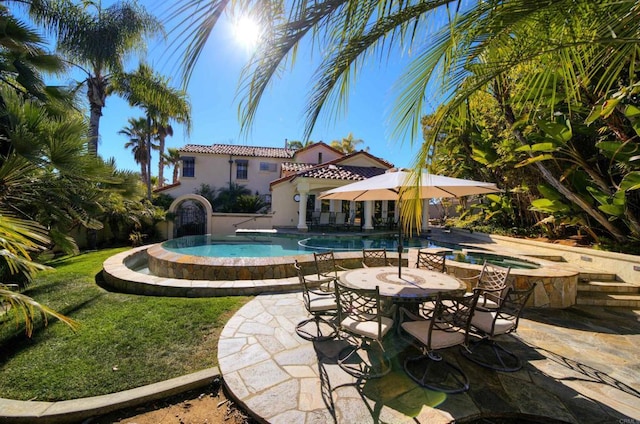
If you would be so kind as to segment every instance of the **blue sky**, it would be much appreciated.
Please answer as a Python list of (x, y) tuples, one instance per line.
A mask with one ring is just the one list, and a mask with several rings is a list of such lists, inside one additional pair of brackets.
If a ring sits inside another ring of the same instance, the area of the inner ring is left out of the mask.
[[(174, 126), (174, 136), (167, 139), (167, 147), (179, 147), (187, 143), (207, 145), (218, 143), (283, 147), (285, 140), (300, 140), (303, 134), (305, 101), (310, 88), (314, 69), (309, 58), (299, 59), (293, 71), (283, 73), (264, 96), (250, 136), (241, 136), (238, 115), (237, 88), (242, 67), (249, 56), (249, 51), (234, 37), (231, 25), (224, 21), (213, 32), (193, 74), (188, 90), (192, 106), (192, 131), (188, 137), (180, 126)], [(346, 113), (336, 119), (321, 118), (311, 136), (311, 140), (328, 142), (345, 137), (351, 132), (355, 138), (365, 141), (358, 148), (368, 147), (370, 153), (388, 160), (397, 166), (409, 167), (419, 146), (411, 146), (409, 140), (390, 139), (393, 126), (387, 122), (393, 99), (393, 86), (407, 60), (399, 55), (387, 65), (373, 61), (364, 67), (352, 89)], [(135, 164), (131, 151), (124, 148), (127, 138), (117, 132), (127, 125), (127, 118), (144, 116), (141, 110), (132, 108), (121, 99), (114, 95), (107, 98), (100, 125), (99, 153), (105, 158), (114, 157), (119, 168), (139, 171), (139, 165)], [(157, 71), (171, 77), (176, 86), (179, 82), (175, 70), (180, 58), (173, 54), (167, 43), (150, 43), (146, 59)], [(153, 158), (152, 173), (157, 174), (157, 153)], [(141, 3), (156, 13), (150, 6), (154, 3), (148, 0)], [(74, 78), (82, 78), (81, 74), (74, 74)]]

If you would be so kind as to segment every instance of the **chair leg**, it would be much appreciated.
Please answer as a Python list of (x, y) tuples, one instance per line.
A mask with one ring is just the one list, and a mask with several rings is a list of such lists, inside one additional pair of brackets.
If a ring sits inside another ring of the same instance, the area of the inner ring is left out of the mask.
[(509, 372), (514, 372), (522, 369), (522, 364), (519, 358), (514, 354), (493, 340), (487, 339), (483, 339), (471, 343), (469, 348), (461, 348), (461, 354), (468, 359), (481, 366), (498, 371)]
[(296, 332), (298, 336), (306, 340), (316, 342), (334, 339), (337, 335), (337, 330), (335, 325), (320, 316), (317, 315), (312, 318), (301, 321), (296, 326)]
[(464, 392), (469, 389), (469, 380), (465, 373), (457, 366), (443, 359), (440, 355), (433, 353), (429, 353), (418, 356), (406, 358), (404, 364), (405, 371), (409, 377), (419, 385), (432, 390), (451, 394)]
[(382, 349), (375, 348), (369, 343), (363, 342), (358, 345), (350, 345), (346, 347), (339, 352), (337, 362), (341, 369), (353, 376), (359, 379), (369, 379), (382, 377), (391, 371), (391, 362)]

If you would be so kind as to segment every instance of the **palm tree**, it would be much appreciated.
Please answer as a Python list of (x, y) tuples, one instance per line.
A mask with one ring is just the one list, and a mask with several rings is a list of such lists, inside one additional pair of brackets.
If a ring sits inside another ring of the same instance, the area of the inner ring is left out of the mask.
[(86, 85), (90, 112), (89, 133), (91, 142), (90, 149), (97, 154), (98, 148), (100, 118), (108, 96), (112, 93), (111, 85), (123, 72), (125, 63), (133, 53), (144, 51), (144, 38), (161, 32), (161, 24), (139, 5), (125, 1), (115, 3), (103, 9), (100, 2), (83, 2), (81, 6), (66, 0), (32, 0), (29, 4), (29, 13), (36, 23), (42, 25), (57, 36), (57, 48), (69, 61), (85, 73), (86, 79), (80, 83)]
[(150, 183), (148, 171), (148, 162), (149, 158), (148, 143), (151, 129), (147, 118), (142, 117), (138, 118), (129, 118), (128, 121), (129, 124), (117, 133), (127, 136), (129, 141), (125, 143), (125, 148), (132, 150), (135, 162), (140, 165), (142, 181), (146, 184)]
[(168, 165), (173, 167), (172, 184), (174, 184), (178, 182), (179, 173), (181, 158), (178, 148), (168, 148), (167, 153), (163, 154), (165, 163)]
[(251, 191), (243, 185), (235, 183), (229, 183), (229, 186), (218, 189), (218, 194), (215, 200), (216, 210), (218, 212), (238, 212), (238, 199), (242, 196), (246, 196), (251, 195)]
[[(326, 0), (312, 3), (303, 0), (260, 2), (245, 1), (229, 2), (210, 0), (211, 13), (198, 16), (200, 27), (182, 33), (193, 38), (186, 43), (185, 78), (189, 75), (218, 16), (231, 4), (257, 16), (265, 26), (265, 36), (244, 73), (241, 122), (243, 130), (250, 128), (265, 89), (283, 67), (294, 61), (296, 49), (303, 40), (310, 38), (319, 51), (326, 52), (316, 72), (318, 76), (310, 94), (306, 110), (305, 136), (309, 136), (323, 108), (338, 111), (347, 101), (351, 82), (369, 56), (392, 57), (410, 49), (413, 59), (399, 81), (397, 99), (391, 118), (396, 128), (396, 136), (408, 134), (413, 142), (420, 134), (420, 122), (434, 91), (444, 100), (435, 117), (432, 135), (415, 159), (416, 170), (427, 164), (441, 127), (449, 115), (456, 112), (472, 94), (523, 66), (535, 64), (538, 68), (520, 81), (526, 97), (552, 114), (559, 95), (573, 103), (593, 93), (590, 103), (600, 111), (607, 127), (622, 141), (630, 141), (635, 134), (622, 125), (622, 104), (616, 107), (621, 98), (628, 97), (637, 81), (634, 63), (640, 29), (634, 23), (640, 19), (640, 12), (635, 1), (613, 1), (564, 0), (545, 2), (524, 0), (478, 1), (468, 4), (458, 1), (393, 2), (387, 1)], [(589, 202), (570, 190), (541, 161), (531, 163), (545, 180), (564, 196), (603, 226), (620, 242), (625, 236)], [(509, 93), (501, 93), (503, 112), (512, 126), (520, 122), (520, 110), (514, 110)], [(178, 3), (176, 10), (182, 12), (202, 3), (186, 0)], [(599, 102), (618, 90), (620, 94), (605, 105)], [(520, 143), (527, 144), (527, 138), (517, 130), (513, 133)]]
[(330, 144), (330, 146), (346, 154), (352, 153), (356, 151), (356, 146), (360, 144), (364, 143), (364, 141), (360, 139), (354, 139), (353, 133), (349, 133), (347, 137), (342, 139), (341, 141), (337, 140), (333, 140)]
[(158, 175), (159, 187), (164, 186), (165, 146), (165, 137), (173, 135), (173, 128), (169, 123), (173, 121), (184, 124), (187, 135), (190, 131), (191, 120), (190, 115), (190, 105), (186, 91), (172, 88), (168, 79), (155, 72), (148, 66), (141, 63), (135, 72), (123, 74), (119, 80), (114, 84), (114, 88), (133, 106), (139, 106), (146, 110), (148, 118), (152, 120), (153, 132), (158, 142), (159, 157), (158, 164)]

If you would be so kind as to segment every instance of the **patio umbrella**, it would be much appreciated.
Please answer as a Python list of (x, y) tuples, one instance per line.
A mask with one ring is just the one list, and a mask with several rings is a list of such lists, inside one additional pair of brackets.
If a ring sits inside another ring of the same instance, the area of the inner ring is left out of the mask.
[[(393, 168), (383, 174), (332, 189), (320, 194), (319, 199), (327, 199), (357, 201), (374, 200), (394, 200), (402, 203), (402, 197), (424, 199), (431, 198), (447, 198), (492, 193), (501, 191), (492, 183), (461, 179), (431, 174), (424, 172), (420, 175), (419, 189), (416, 197), (413, 187), (416, 175), (411, 171)], [(402, 225), (399, 225), (399, 241), (398, 245), (399, 259), (399, 266), (398, 273), (401, 278), (402, 248)]]

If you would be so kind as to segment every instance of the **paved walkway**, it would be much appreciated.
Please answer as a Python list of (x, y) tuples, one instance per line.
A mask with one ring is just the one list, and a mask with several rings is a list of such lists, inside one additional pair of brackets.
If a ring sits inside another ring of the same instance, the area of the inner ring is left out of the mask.
[(394, 371), (383, 378), (369, 381), (361, 387), (339, 385), (355, 381), (335, 364), (335, 357), (344, 342), (336, 341), (313, 343), (299, 338), (294, 331), (295, 324), (307, 317), (300, 293), (260, 295), (247, 304), (229, 320), (221, 335), (218, 348), (219, 368), (229, 390), (238, 402), (258, 418), (271, 423), (410, 423), (470, 422), (481, 417), (498, 417), (515, 418), (514, 422), (577, 423), (640, 423), (640, 312), (622, 308), (576, 307), (563, 310), (529, 309), (522, 320), (517, 337), (505, 336), (501, 341), (526, 361), (523, 369), (514, 373), (501, 373), (481, 368), (462, 357), (455, 348), (447, 352), (448, 360), (457, 361), (471, 379), (471, 390), (465, 394), (448, 395), (419, 388), (402, 372), (403, 357), (412, 350), (393, 336), (387, 339), (387, 349), (394, 357)]

